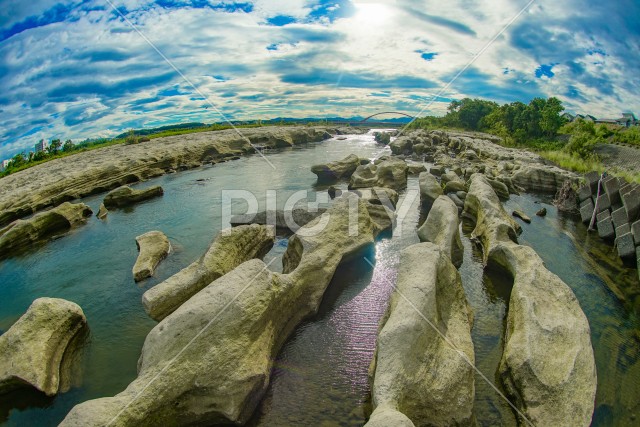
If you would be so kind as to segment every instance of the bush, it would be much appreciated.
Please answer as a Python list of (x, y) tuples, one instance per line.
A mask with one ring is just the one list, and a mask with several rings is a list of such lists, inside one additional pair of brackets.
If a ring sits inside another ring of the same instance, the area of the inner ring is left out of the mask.
[(582, 159), (588, 159), (594, 156), (594, 152), (593, 151), (596, 144), (605, 142), (602, 137), (598, 137), (584, 131), (575, 133), (571, 136), (568, 143), (563, 150), (568, 153), (576, 156)]

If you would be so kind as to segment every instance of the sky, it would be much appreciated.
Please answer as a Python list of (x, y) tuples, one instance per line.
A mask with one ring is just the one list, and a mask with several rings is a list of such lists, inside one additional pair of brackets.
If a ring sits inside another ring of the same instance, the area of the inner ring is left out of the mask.
[(412, 115), (443, 115), (451, 100), (476, 97), (503, 103), (556, 95), (570, 112), (591, 114), (600, 118), (618, 118), (624, 110), (640, 113), (640, 3), (635, 0), (504, 0), (431, 0), (419, 1), (301, 0), (221, 2), (216, 0), (0, 0), (0, 158), (7, 158), (23, 150), (30, 151), (39, 139), (83, 140), (88, 138), (111, 137), (129, 129), (189, 122), (213, 122), (291, 117), (367, 116), (381, 111), (398, 111)]

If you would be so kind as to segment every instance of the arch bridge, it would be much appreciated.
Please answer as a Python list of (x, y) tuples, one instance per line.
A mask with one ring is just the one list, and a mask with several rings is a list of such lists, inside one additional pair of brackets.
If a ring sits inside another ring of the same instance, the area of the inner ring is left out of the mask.
[(382, 112), (376, 113), (365, 118), (358, 123), (363, 123), (374, 117), (381, 115), (390, 114), (405, 116), (413, 120), (415, 118), (414, 117), (408, 114), (400, 112), (392, 111), (385, 111), (387, 112)]

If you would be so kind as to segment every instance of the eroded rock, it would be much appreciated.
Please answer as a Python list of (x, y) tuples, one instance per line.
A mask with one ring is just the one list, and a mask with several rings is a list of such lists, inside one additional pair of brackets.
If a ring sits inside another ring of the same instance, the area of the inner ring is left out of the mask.
[[(417, 426), (472, 425), (475, 389), (473, 364), (475, 359), (473, 344), (471, 340), (471, 313), (464, 294), (459, 273), (445, 253), (432, 243), (420, 243), (404, 249), (401, 254), (396, 289), (392, 295), (386, 318), (382, 322), (376, 348), (372, 397), (373, 405), (385, 412), (390, 419), (407, 421), (392, 411), (396, 411), (405, 415)], [(372, 420), (384, 414), (377, 413)]]
[(432, 174), (427, 172), (424, 172), (419, 175), (419, 181), (420, 197), (422, 206), (428, 210), (439, 196), (443, 195), (443, 190), (442, 188), (436, 179)]
[(207, 251), (200, 259), (144, 293), (142, 299), (143, 306), (148, 315), (154, 319), (160, 321), (179, 307), (206, 286), (244, 262), (254, 258), (262, 258), (271, 248), (275, 240), (275, 233), (273, 227), (258, 225), (245, 225), (221, 231), (214, 240)]
[(34, 244), (42, 242), (57, 235), (64, 233), (75, 227), (86, 223), (86, 218), (92, 215), (91, 209), (83, 203), (73, 204), (66, 202), (48, 211), (39, 213), (26, 220), (18, 220), (14, 222), (0, 231), (0, 259), (14, 255), (28, 248)]
[(325, 164), (315, 165), (310, 168), (312, 172), (317, 175), (319, 182), (330, 182), (344, 178), (349, 178), (360, 164), (360, 160), (358, 156), (354, 154), (351, 154), (343, 159)]
[(133, 205), (163, 195), (163, 189), (159, 186), (155, 186), (147, 189), (137, 190), (131, 188), (127, 186), (122, 186), (110, 192), (105, 196), (103, 204), (108, 209), (117, 209)]
[[(291, 239), (284, 257), (284, 274), (271, 272), (261, 260), (249, 260), (207, 286), (159, 323), (149, 334), (143, 347), (138, 376), (123, 392), (115, 396), (88, 401), (74, 407), (60, 426), (101, 426), (110, 422), (112, 426), (199, 425), (232, 424), (241, 425), (247, 422), (267, 389), (275, 357), (288, 336), (303, 319), (317, 312), (325, 291), (341, 261), (374, 244), (374, 230), (364, 202), (356, 196), (347, 193), (337, 200), (330, 210), (301, 229)], [(350, 222), (351, 213), (355, 213), (356, 223)]]
[(77, 338), (86, 327), (86, 319), (82, 310), (77, 304), (65, 300), (53, 298), (39, 298), (34, 301), (24, 315), (6, 332), (0, 336), (0, 394), (24, 387), (33, 387), (49, 397), (68, 390), (71, 380), (70, 375), (73, 367), (68, 362), (73, 359), (73, 354), (82, 343)]
[(403, 161), (399, 159), (391, 157), (391, 158), (382, 159), (377, 163), (359, 166), (351, 177), (349, 188), (354, 189), (373, 187), (387, 187), (397, 191), (406, 188), (407, 183), (408, 169), (407, 164)]
[(450, 198), (446, 196), (439, 196), (434, 203), (425, 221), (418, 230), (418, 235), (421, 242), (429, 242), (433, 243), (442, 249), (449, 257), (457, 268), (462, 264), (463, 258), (463, 247), (460, 236), (459, 231), (458, 208)]
[(161, 231), (151, 231), (136, 237), (136, 242), (139, 252), (138, 257), (132, 271), (136, 282), (143, 280), (153, 275), (157, 266), (169, 254), (171, 247), (168, 238)]

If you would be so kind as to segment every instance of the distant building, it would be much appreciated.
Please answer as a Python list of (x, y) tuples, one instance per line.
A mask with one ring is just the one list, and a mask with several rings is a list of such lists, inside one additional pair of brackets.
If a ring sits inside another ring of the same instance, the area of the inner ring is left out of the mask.
[(577, 114), (573, 117), (572, 121), (583, 120), (585, 119), (585, 116), (581, 114)]
[(596, 122), (597, 120), (594, 116), (590, 115), (585, 115), (584, 118), (585, 121), (592, 122)]
[(40, 140), (39, 142), (35, 144), (34, 149), (37, 154), (37, 152), (46, 151), (48, 144), (45, 140)]
[(631, 112), (627, 112), (622, 114), (622, 118), (616, 120), (617, 124), (621, 126), (627, 127), (636, 126), (640, 125), (640, 124), (635, 116), (635, 114)]
[(4, 171), (8, 166), (10, 162), (10, 160), (3, 160), (0, 164), (0, 171)]
[(565, 119), (569, 122), (571, 122), (573, 121), (575, 116), (567, 112), (564, 113), (560, 116)]

